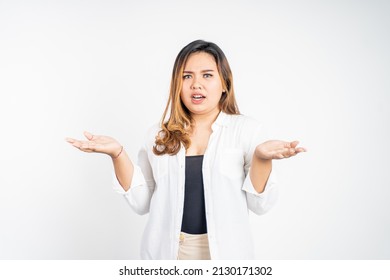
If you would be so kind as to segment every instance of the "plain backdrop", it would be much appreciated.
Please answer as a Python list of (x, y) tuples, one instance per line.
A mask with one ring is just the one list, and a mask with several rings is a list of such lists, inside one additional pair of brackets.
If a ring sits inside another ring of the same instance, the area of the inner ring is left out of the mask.
[(90, 0), (80, 1), (40, 1), (0, 0), (0, 165), (0, 259), (138, 259), (140, 240), (148, 216), (139, 216), (132, 212), (124, 199), (111, 188), (112, 161), (106, 155), (82, 153), (65, 142), (64, 137), (83, 138), (82, 131), (113, 136), (123, 144), (134, 160), (147, 128), (159, 121), (166, 103), (173, 62), (180, 49), (193, 40), (203, 39), (215, 42), (223, 49), (232, 67), (238, 104), (242, 113), (263, 122), (271, 139), (298, 140), (309, 152), (291, 159), (275, 162), (279, 180), (280, 196), (276, 207), (264, 216), (250, 215), (257, 259), (390, 259), (390, 172), (389, 168), (390, 118), (390, 54), (390, 3), (386, 1), (325, 0), (321, 1), (251, 1), (247, 0), (149, 1)]

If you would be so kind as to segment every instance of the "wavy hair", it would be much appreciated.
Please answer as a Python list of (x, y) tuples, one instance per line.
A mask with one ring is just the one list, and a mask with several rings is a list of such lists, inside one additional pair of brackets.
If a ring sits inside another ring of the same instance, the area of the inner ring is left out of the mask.
[[(219, 106), (221, 111), (228, 114), (240, 114), (234, 94), (232, 73), (226, 57), (222, 50), (214, 43), (201, 40), (197, 40), (190, 43), (181, 50), (176, 58), (172, 73), (169, 98), (161, 120), (161, 131), (157, 134), (153, 151), (157, 155), (162, 155), (166, 154), (173, 155), (177, 154), (181, 147), (181, 143), (187, 150), (190, 146), (191, 142), (189, 135), (193, 124), (193, 120), (190, 113), (181, 100), (180, 95), (182, 90), (183, 76), (184, 68), (188, 59), (191, 54), (199, 52), (204, 52), (213, 56), (215, 60), (219, 74), (221, 78), (222, 87), (224, 91), (219, 102)], [(166, 121), (166, 119), (169, 111), (169, 117)]]

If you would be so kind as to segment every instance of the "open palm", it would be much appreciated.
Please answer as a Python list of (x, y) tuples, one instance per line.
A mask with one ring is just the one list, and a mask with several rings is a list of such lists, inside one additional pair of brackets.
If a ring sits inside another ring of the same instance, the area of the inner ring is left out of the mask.
[(113, 157), (118, 154), (122, 147), (114, 138), (107, 136), (98, 135), (94, 135), (88, 132), (83, 132), (87, 140), (79, 140), (71, 138), (66, 138), (66, 141), (73, 145), (75, 147), (82, 151), (86, 152), (90, 152), (103, 153)]
[(279, 159), (288, 158), (296, 155), (301, 152), (306, 152), (306, 149), (302, 147), (298, 147), (299, 141), (288, 142), (279, 140), (269, 140), (257, 146), (255, 152), (256, 157), (260, 159), (266, 160), (273, 159)]

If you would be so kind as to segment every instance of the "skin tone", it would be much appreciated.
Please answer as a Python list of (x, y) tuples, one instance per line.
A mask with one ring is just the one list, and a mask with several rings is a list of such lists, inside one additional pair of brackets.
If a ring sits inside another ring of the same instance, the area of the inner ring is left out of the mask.
[[(184, 104), (189, 110), (194, 121), (194, 126), (190, 133), (191, 145), (186, 151), (186, 155), (203, 155), (207, 147), (208, 141), (212, 132), (211, 127), (220, 112), (219, 101), (224, 91), (215, 60), (210, 54), (203, 52), (199, 52), (190, 55), (184, 68), (183, 79), (183, 85), (181, 93), (181, 98)], [(134, 167), (126, 152), (122, 148), (121, 144), (113, 138), (106, 136), (93, 135), (88, 132), (83, 132), (87, 140), (77, 140), (69, 137), (65, 140), (83, 152), (94, 152), (106, 154), (110, 156), (113, 162), (115, 172), (119, 182), (125, 191), (130, 188)], [(298, 147), (298, 141), (289, 142), (278, 140), (272, 140), (258, 144), (253, 155), (250, 176), (253, 185), (258, 193), (262, 193), (264, 189), (272, 168), (272, 160), (288, 158), (306, 151), (305, 148)], [(202, 96), (202, 98), (193, 98), (196, 97)]]

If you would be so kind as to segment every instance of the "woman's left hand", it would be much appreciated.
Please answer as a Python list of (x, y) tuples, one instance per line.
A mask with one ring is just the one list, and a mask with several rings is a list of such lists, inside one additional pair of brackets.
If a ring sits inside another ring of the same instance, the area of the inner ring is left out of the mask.
[(301, 152), (306, 152), (306, 149), (302, 147), (298, 147), (298, 141), (289, 142), (278, 140), (270, 140), (258, 145), (255, 150), (255, 155), (258, 159), (265, 160), (280, 159), (292, 157)]

